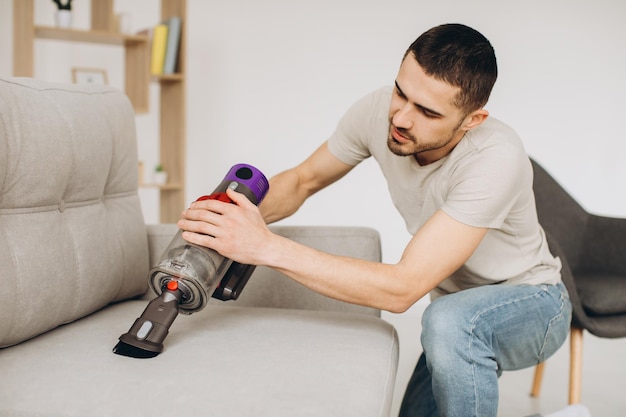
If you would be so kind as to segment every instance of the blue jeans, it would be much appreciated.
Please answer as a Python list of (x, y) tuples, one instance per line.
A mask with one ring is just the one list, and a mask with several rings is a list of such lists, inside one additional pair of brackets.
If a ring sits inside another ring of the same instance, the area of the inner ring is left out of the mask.
[(400, 417), (496, 417), (498, 406), (498, 378), (503, 371), (522, 369), (533, 366), (545, 360), (558, 350), (567, 337), (571, 318), (571, 305), (567, 291), (563, 284), (553, 285), (521, 286), (501, 285), (483, 286), (440, 297), (430, 304), (423, 315), (421, 340), (424, 351), (409, 382), (400, 410)]

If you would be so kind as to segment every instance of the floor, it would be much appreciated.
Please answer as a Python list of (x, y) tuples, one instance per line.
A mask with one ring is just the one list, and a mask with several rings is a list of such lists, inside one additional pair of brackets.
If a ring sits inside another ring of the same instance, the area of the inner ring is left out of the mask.
[[(626, 417), (626, 339), (602, 339), (585, 332), (583, 338), (583, 366), (582, 403), (590, 409), (592, 417)], [(569, 338), (563, 347), (551, 358), (546, 363), (541, 394), (538, 398), (532, 398), (529, 394), (533, 378), (534, 368), (504, 373), (500, 379), (500, 400), (498, 417), (524, 417), (535, 413), (548, 414), (566, 407), (568, 398)], [(383, 312), (383, 318), (395, 326), (400, 339), (400, 357), (391, 416), (397, 416), (400, 402), (405, 388), (421, 350), (419, 339), (421, 314), (427, 305), (425, 302), (419, 302), (408, 312), (397, 315)]]

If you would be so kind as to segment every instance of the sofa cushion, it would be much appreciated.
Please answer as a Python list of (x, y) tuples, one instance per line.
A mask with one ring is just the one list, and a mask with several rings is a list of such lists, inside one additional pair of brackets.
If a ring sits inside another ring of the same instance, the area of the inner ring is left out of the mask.
[(136, 359), (112, 354), (111, 349), (145, 307), (145, 301), (129, 301), (110, 306), (97, 313), (34, 339), (0, 352), (0, 415), (27, 417), (52, 416), (58, 417), (151, 416), (252, 416), (261, 417), (304, 416), (377, 417), (388, 416), (393, 395), (398, 355), (398, 338), (393, 327), (382, 319), (363, 314), (282, 309), (244, 308), (212, 300), (206, 309), (190, 316), (178, 316), (165, 342), (165, 350), (153, 359)]
[(148, 251), (146, 232), (137, 192), (137, 156), (133, 109), (123, 93), (104, 86), (78, 86), (47, 83), (30, 79), (0, 79), (0, 213), (0, 285), (4, 288), (0, 292), (0, 346), (12, 345), (88, 314), (112, 302), (141, 294), (147, 289)]

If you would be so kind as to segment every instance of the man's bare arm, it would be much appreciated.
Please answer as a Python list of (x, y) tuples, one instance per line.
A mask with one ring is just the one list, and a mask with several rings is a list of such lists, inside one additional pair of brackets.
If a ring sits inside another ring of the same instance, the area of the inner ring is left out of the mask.
[(267, 223), (275, 222), (291, 215), (296, 212), (308, 197), (339, 179), (349, 172), (353, 167), (340, 161), (329, 151), (325, 142), (309, 157), (299, 165), (270, 178), (270, 190), (260, 206), (261, 213)]
[(179, 227), (187, 231), (182, 235), (188, 241), (214, 249), (223, 255), (242, 263), (269, 266), (282, 272), (296, 281), (321, 294), (347, 302), (373, 307), (393, 312), (403, 312), (454, 272), (470, 257), (484, 236), (488, 229), (469, 226), (455, 220), (440, 210), (414, 235), (397, 264), (385, 264), (332, 255), (318, 251), (272, 233), (267, 227), (257, 207), (240, 194), (230, 190), (229, 194), (236, 204), (228, 204), (212, 200), (193, 203), (190, 209), (185, 211)]

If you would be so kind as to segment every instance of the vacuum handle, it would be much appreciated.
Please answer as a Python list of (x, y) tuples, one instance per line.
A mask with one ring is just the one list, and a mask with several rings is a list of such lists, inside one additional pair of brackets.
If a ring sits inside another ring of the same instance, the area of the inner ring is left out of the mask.
[(236, 300), (239, 296), (255, 268), (254, 265), (243, 264), (233, 261), (225, 275), (216, 289), (213, 293), (212, 297), (223, 301)]

